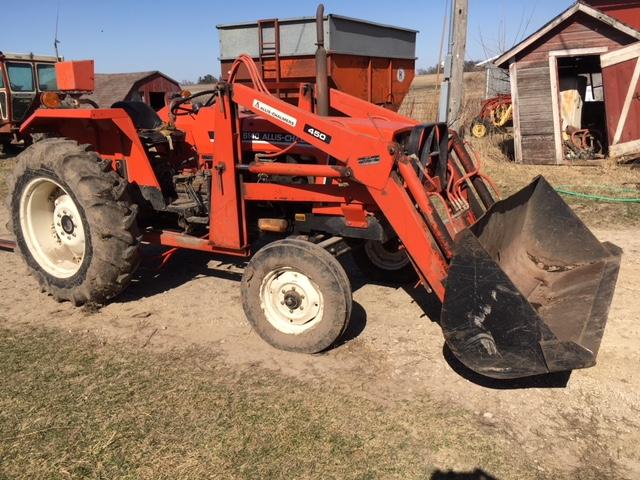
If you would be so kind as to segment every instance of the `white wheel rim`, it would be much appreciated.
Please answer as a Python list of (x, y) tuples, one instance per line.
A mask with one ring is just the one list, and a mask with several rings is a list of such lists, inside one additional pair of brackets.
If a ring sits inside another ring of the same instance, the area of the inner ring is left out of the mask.
[(393, 250), (387, 249), (382, 242), (374, 241), (367, 241), (364, 247), (368, 257), (374, 265), (384, 270), (393, 271), (399, 270), (407, 265), (410, 261), (405, 251), (400, 249)]
[(58, 278), (68, 278), (77, 273), (84, 259), (86, 248), (86, 239), (81, 216), (73, 199), (63, 187), (52, 179), (41, 177), (31, 180), (25, 187), (20, 198), (19, 213), (21, 228), (25, 242), (31, 254), (38, 264), (49, 274)]
[(322, 319), (324, 309), (322, 293), (317, 285), (308, 277), (302, 273), (289, 268), (281, 268), (270, 272), (264, 279), (261, 285), (260, 292), (261, 307), (268, 321), (280, 332), (297, 335), (307, 331), (319, 323)]

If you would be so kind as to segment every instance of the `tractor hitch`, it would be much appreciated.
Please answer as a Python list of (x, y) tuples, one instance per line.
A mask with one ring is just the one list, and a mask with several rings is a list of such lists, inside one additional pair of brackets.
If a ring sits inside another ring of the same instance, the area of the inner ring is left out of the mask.
[(620, 266), (621, 249), (609, 243), (600, 243), (542, 176), (509, 198), (496, 202), (474, 225), (456, 235), (441, 316), (441, 324), (447, 344), (459, 360), (469, 368), (485, 376), (496, 378), (515, 378), (590, 367), (595, 364)]

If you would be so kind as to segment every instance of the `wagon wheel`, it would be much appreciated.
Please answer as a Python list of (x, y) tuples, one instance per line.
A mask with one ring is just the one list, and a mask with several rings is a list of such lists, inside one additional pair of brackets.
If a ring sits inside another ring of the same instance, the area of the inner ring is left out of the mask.
[(486, 121), (480, 119), (476, 119), (472, 124), (471, 129), (472, 136), (476, 138), (483, 138), (487, 136), (489, 132), (488, 125)]

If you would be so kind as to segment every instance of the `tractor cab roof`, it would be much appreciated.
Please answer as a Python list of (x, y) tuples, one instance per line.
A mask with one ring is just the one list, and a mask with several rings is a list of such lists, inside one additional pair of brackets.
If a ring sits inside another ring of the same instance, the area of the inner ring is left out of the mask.
[(32, 53), (21, 54), (19, 53), (4, 53), (0, 51), (0, 60), (11, 60), (26, 61), (46, 63), (55, 63), (62, 60), (62, 57), (51, 56), (45, 55), (35, 55)]

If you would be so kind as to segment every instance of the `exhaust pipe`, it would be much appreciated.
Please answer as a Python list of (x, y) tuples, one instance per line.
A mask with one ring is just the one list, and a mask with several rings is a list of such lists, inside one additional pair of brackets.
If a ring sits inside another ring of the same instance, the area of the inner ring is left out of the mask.
[(316, 12), (317, 48), (315, 56), (316, 70), (316, 95), (317, 109), (316, 113), (321, 116), (329, 116), (329, 96), (328, 83), (327, 60), (327, 53), (324, 44), (324, 4), (319, 4)]

